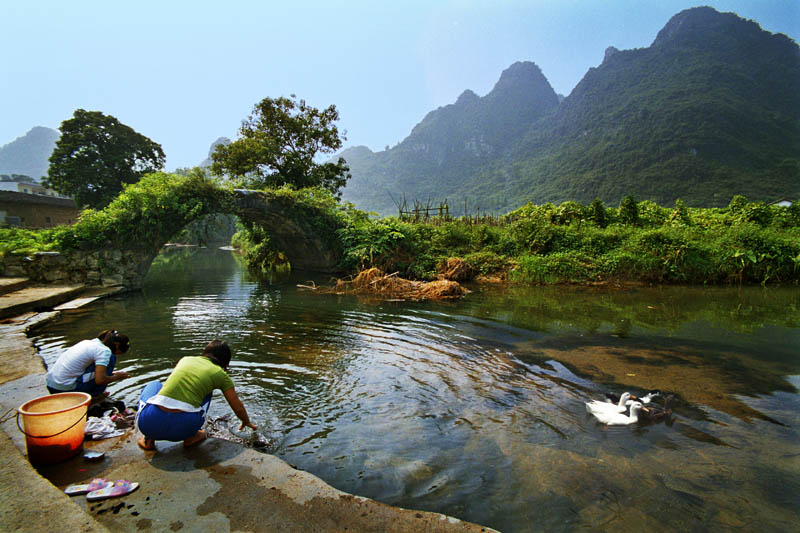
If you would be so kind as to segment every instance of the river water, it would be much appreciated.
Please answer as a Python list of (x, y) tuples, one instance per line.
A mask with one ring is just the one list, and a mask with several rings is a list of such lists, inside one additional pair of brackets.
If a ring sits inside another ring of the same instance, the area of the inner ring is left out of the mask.
[[(231, 251), (180, 248), (157, 257), (142, 291), (102, 300), (39, 331), (36, 342), (45, 362), (52, 362), (65, 347), (110, 327), (130, 335), (133, 347), (117, 364), (133, 376), (110, 387), (113, 396), (133, 405), (144, 383), (166, 377), (180, 356), (198, 354), (210, 338), (227, 339), (235, 354), (229, 374), (272, 453), (344, 491), (402, 507), (440, 512), (504, 531), (646, 529), (693, 531), (732, 530), (788, 531), (800, 528), (800, 394), (800, 288), (698, 288), (665, 287), (613, 290), (604, 288), (476, 286), (459, 302), (380, 302), (342, 295), (324, 295), (296, 287), (298, 283), (326, 283), (328, 279), (300, 274), (267, 281), (252, 279)], [(669, 423), (606, 427), (585, 412), (584, 401), (602, 398), (605, 391), (642, 393), (652, 388), (676, 396), (675, 414)], [(217, 392), (210, 413), (221, 416), (231, 411)]]

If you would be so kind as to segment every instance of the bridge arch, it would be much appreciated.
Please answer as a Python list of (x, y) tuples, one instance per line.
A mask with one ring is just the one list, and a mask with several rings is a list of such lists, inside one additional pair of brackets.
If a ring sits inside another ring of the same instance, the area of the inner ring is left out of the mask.
[[(266, 191), (236, 189), (229, 193), (231, 201), (216, 209), (212, 209), (193, 220), (215, 213), (228, 213), (236, 215), (241, 220), (261, 227), (269, 234), (271, 241), (284, 254), (294, 270), (328, 273), (336, 272), (341, 254), (341, 245), (336, 235), (337, 221), (326, 211), (298, 201), (294, 196)], [(133, 247), (127, 251), (130, 272), (123, 273), (123, 285), (131, 289), (140, 288), (152, 263), (163, 246), (170, 240), (166, 237), (143, 249)]]
[(245, 222), (263, 228), (277, 248), (283, 252), (295, 270), (335, 273), (342, 249), (336, 230), (343, 225), (326, 203), (313, 201), (316, 193), (311, 191), (259, 191), (223, 188), (202, 175), (185, 176), (157, 173), (146, 176), (138, 183), (129, 187), (103, 211), (89, 211), (84, 213), (78, 223), (66, 229), (61, 238), (62, 250), (58, 252), (43, 252), (5, 262), (6, 275), (25, 275), (35, 281), (50, 283), (65, 282), (95, 285), (120, 285), (130, 290), (140, 288), (153, 261), (163, 246), (179, 231), (193, 221), (214, 213), (234, 214)]

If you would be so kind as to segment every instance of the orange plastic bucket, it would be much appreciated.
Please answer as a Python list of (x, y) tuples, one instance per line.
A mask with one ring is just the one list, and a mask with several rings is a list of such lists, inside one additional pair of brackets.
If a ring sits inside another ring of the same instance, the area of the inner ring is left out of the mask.
[[(29, 461), (33, 464), (51, 464), (63, 461), (81, 452), (83, 448), (85, 423), (91, 395), (80, 392), (66, 392), (38, 398), (28, 401), (18, 408), (17, 421), (18, 427), (26, 435), (26, 444)], [(23, 427), (19, 425), (19, 415), (22, 415)]]

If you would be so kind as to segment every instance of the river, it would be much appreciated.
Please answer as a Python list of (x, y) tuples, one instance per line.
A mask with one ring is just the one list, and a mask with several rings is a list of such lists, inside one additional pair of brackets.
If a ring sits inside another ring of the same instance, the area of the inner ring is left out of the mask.
[[(476, 285), (465, 299), (455, 302), (380, 302), (347, 295), (325, 295), (296, 287), (298, 283), (328, 283), (325, 277), (296, 274), (263, 281), (251, 278), (231, 251), (183, 248), (160, 255), (140, 291), (102, 300), (37, 331), (36, 343), (45, 362), (52, 362), (65, 347), (110, 327), (130, 335), (132, 347), (117, 365), (132, 376), (109, 387), (114, 397), (134, 405), (145, 382), (166, 377), (179, 357), (198, 354), (212, 337), (227, 340), (235, 353), (229, 374), (272, 453), (344, 491), (398, 506), (439, 512), (507, 531), (632, 529), (697, 531), (738, 529), (788, 531), (800, 528), (800, 394), (800, 288), (656, 287), (626, 289)], [(584, 401), (602, 398), (605, 391), (643, 393), (652, 388), (677, 397), (673, 417), (668, 423), (606, 427), (586, 413)], [(215, 394), (210, 414), (217, 416), (231, 412), (220, 393)]]

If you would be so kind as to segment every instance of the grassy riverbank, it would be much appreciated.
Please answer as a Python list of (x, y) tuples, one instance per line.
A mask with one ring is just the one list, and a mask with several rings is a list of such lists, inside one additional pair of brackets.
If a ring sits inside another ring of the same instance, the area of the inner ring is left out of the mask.
[(351, 220), (341, 233), (345, 246), (344, 268), (352, 269), (374, 266), (413, 278), (428, 279), (435, 277), (444, 259), (456, 255), (471, 265), (476, 275), (508, 275), (512, 280), (531, 283), (626, 281), (697, 284), (754, 283), (797, 283), (800, 279), (800, 206), (784, 207), (767, 205), (736, 196), (727, 208), (717, 209), (686, 208), (679, 201), (674, 208), (665, 208), (648, 201), (636, 202), (629, 197), (617, 208), (609, 208), (596, 201), (587, 206), (572, 201), (561, 204), (527, 205), (503, 217), (492, 219), (405, 221), (394, 218), (375, 220), (364, 218)]
[[(525, 206), (501, 217), (403, 219), (396, 217), (378, 218), (336, 201), (330, 193), (317, 189), (273, 191), (285, 199), (285, 205), (325, 239), (341, 248), (340, 270), (347, 274), (372, 267), (413, 279), (428, 280), (436, 278), (449, 258), (459, 257), (469, 265), (468, 277), (491, 276), (527, 283), (573, 283), (622, 281), (695, 284), (797, 284), (800, 280), (800, 203), (790, 207), (772, 206), (735, 196), (726, 208), (686, 208), (679, 200), (674, 207), (661, 207), (650, 201), (637, 202), (629, 196), (617, 207), (607, 207), (597, 200), (588, 206), (574, 202)], [(0, 255), (65, 250), (88, 246), (142, 246), (149, 242), (163, 242), (203, 215), (232, 211), (227, 190), (198, 172), (187, 177), (158, 173), (147, 176), (127, 189), (103, 211), (85, 210), (76, 225), (39, 231), (0, 227)], [(285, 259), (280, 250), (272, 247), (268, 233), (251, 222), (234, 237), (234, 244), (245, 252), (248, 263), (258, 271), (280, 266)]]

